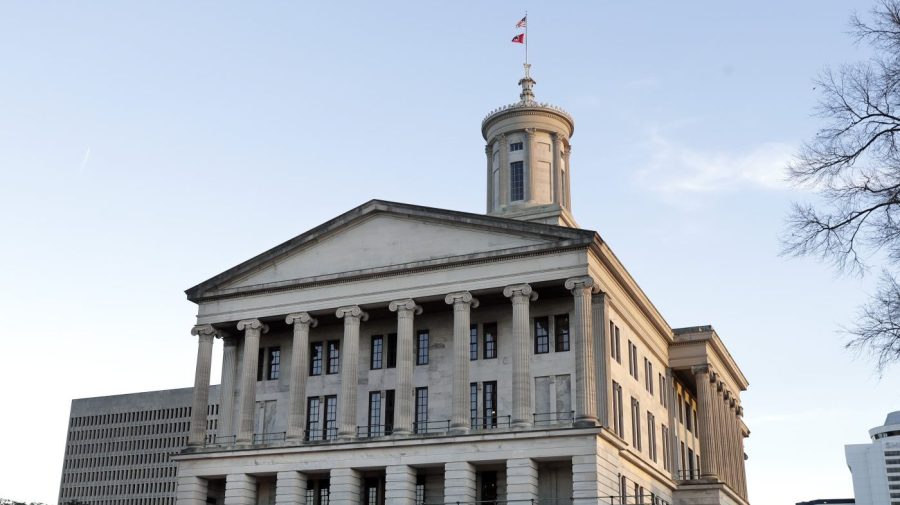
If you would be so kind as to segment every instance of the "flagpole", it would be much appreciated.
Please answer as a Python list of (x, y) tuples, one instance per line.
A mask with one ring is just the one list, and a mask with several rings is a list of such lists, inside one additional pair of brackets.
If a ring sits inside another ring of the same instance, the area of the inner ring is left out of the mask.
[(528, 44), (529, 38), (528, 34), (528, 30), (527, 9), (525, 12), (525, 47), (525, 64), (527, 67), (528, 63)]

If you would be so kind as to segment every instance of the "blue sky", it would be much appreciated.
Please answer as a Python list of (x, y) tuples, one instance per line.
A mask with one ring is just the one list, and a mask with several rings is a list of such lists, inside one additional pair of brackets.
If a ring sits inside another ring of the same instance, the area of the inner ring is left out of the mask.
[(873, 286), (872, 278), (842, 277), (815, 260), (780, 258), (778, 236), (791, 201), (813, 198), (783, 183), (783, 165), (816, 128), (814, 78), (822, 69), (867, 56), (846, 33), (851, 12), (871, 7), (870, 1), (799, 1), (788, 2), (367, 2), (3, 2), (0, 6), (0, 258), (0, 315), (5, 323), (0, 340), (0, 432), (6, 433), (0, 460), (0, 497), (56, 502), (70, 398), (190, 386), (197, 342), (189, 333), (195, 311), (182, 290), (374, 197), (473, 212), (484, 212), (482, 117), (491, 109), (516, 100), (522, 48), (510, 43), (515, 23), (528, 8), (536, 97), (567, 108), (576, 119), (572, 158), (574, 215), (582, 227), (598, 230), (672, 325), (714, 324), (752, 384), (743, 399), (752, 435), (747, 444), (749, 492), (754, 503), (789, 504), (806, 499), (853, 495), (842, 444), (867, 441), (866, 431), (900, 406), (900, 366), (878, 378), (868, 361), (843, 350), (839, 326), (848, 324)]

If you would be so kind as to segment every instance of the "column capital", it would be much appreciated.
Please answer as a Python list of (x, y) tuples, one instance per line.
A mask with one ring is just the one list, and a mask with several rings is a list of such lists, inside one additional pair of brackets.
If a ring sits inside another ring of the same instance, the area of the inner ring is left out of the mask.
[(738, 406), (737, 409), (737, 416), (742, 417), (743, 417), (744, 413), (744, 410), (742, 406)]
[(574, 294), (579, 291), (590, 289), (592, 294), (598, 294), (600, 291), (599, 287), (595, 282), (591, 276), (579, 276), (566, 279), (564, 284), (565, 288)]
[(480, 305), (478, 299), (473, 297), (471, 293), (467, 291), (462, 291), (458, 292), (454, 292), (446, 295), (445, 299), (445, 303), (450, 305), (461, 304), (467, 304), (471, 306), (471, 308), (476, 308)]
[(514, 302), (518, 298), (524, 298), (527, 300), (534, 301), (538, 299), (538, 295), (528, 283), (524, 283), (522, 284), (518, 284), (506, 286), (503, 291), (504, 296), (508, 298), (512, 298)]
[(318, 325), (318, 320), (306, 312), (301, 312), (297, 313), (293, 313), (286, 315), (285, 322), (290, 325), (297, 324), (304, 324), (314, 328)]
[(486, 155), (490, 156), (493, 152), (493, 149), (492, 142), (488, 142), (485, 146), (485, 151)]
[(259, 319), (247, 319), (237, 322), (237, 328), (239, 331), (250, 330), (258, 330), (262, 333), (267, 333), (269, 328), (266, 324), (262, 323)]
[(526, 135), (527, 138), (532, 138), (536, 132), (536, 128), (525, 128), (524, 131)]
[(712, 370), (710, 368), (708, 364), (704, 364), (700, 365), (695, 365), (691, 367), (691, 371), (693, 375), (698, 375), (711, 374)]
[(335, 313), (336, 317), (341, 318), (349, 317), (350, 318), (356, 318), (364, 321), (368, 321), (368, 314), (364, 311), (357, 305), (350, 306), (346, 306), (338, 308)]
[(406, 299), (397, 300), (389, 302), (389, 310), (392, 312), (397, 312), (412, 311), (416, 315), (422, 314), (422, 307), (416, 304), (415, 300), (408, 298)]
[(214, 336), (218, 336), (218, 330), (209, 324), (203, 324), (201, 325), (195, 325), (191, 330), (191, 335), (198, 336), (208, 336), (212, 337)]

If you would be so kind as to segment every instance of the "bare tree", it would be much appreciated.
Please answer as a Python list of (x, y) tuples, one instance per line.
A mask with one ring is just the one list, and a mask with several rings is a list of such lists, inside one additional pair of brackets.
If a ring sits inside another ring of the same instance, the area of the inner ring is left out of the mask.
[(855, 14), (851, 19), (852, 33), (858, 41), (870, 45), (874, 54), (869, 60), (826, 71), (816, 83), (822, 94), (816, 113), (826, 123), (801, 150), (795, 162), (788, 167), (789, 179), (796, 184), (810, 188), (821, 197), (818, 204), (795, 204), (789, 218), (784, 253), (797, 256), (819, 256), (843, 271), (863, 274), (869, 271), (873, 263), (879, 263), (882, 271), (878, 292), (860, 309), (858, 320), (846, 331), (851, 335), (846, 347), (872, 354), (880, 371), (893, 362), (900, 361), (900, 287), (895, 273), (900, 265), (900, 131), (900, 0), (881, 0), (871, 12), (871, 19), (867, 22)]

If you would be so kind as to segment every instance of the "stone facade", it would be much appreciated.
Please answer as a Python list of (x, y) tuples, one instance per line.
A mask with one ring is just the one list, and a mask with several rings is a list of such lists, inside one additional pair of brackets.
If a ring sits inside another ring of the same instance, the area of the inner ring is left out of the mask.
[[(197, 362), (192, 399), (194, 426), (177, 460), (177, 504), (280, 504), (393, 505), (501, 503), (509, 505), (747, 503), (742, 439), (750, 433), (741, 420), (740, 394), (748, 383), (712, 327), (671, 329), (597, 232), (577, 228), (571, 214), (568, 156), (575, 121), (559, 108), (536, 102), (527, 68), (520, 102), (492, 112), (482, 125), (488, 159), (488, 214), (483, 215), (373, 200), (187, 290), (188, 298), (197, 304)], [(208, 404), (210, 349), (217, 336), (224, 344), (217, 431), (202, 424), (202, 406)]]

